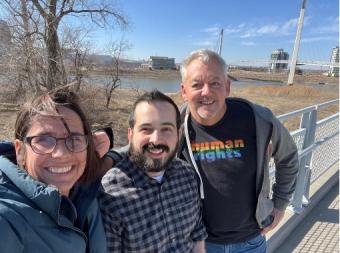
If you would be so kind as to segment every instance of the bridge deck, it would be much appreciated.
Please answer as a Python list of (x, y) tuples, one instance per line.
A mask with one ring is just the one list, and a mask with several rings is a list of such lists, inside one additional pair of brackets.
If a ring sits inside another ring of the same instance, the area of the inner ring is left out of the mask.
[(339, 184), (336, 184), (318, 204), (304, 219), (298, 226), (282, 244), (280, 247), (275, 250), (275, 253), (300, 252), (312, 253), (317, 252), (334, 253), (339, 251)]

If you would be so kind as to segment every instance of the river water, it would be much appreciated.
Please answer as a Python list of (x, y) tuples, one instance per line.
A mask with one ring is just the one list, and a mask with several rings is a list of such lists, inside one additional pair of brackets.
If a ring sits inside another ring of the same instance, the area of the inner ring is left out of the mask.
[[(121, 88), (132, 88), (148, 90), (157, 89), (163, 92), (168, 93), (175, 93), (180, 90), (180, 86), (181, 80), (176, 78), (169, 79), (161, 78), (139, 77), (121, 77)], [(266, 81), (248, 80), (243, 80), (239, 81), (232, 81), (232, 86), (237, 87), (262, 86), (266, 86), (271, 85), (280, 86), (285, 84), (280, 82)], [(109, 82), (109, 77), (103, 76), (94, 76), (94, 75), (86, 79), (86, 82), (95, 84), (104, 85)]]

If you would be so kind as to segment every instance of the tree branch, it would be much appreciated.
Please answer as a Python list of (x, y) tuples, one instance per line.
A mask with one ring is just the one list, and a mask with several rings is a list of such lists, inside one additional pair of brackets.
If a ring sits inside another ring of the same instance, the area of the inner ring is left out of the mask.
[(96, 13), (101, 15), (104, 19), (105, 17), (103, 16), (107, 15), (111, 15), (115, 17), (119, 22), (120, 23), (124, 25), (127, 25), (127, 20), (121, 15), (113, 11), (105, 9), (86, 9), (76, 10), (72, 8), (71, 8), (68, 10), (60, 13), (59, 18), (61, 18), (66, 15), (73, 13), (77, 14), (86, 13), (90, 14), (91, 16)]
[(39, 12), (41, 16), (44, 16), (42, 17), (46, 20), (47, 18), (47, 14), (44, 9), (40, 4), (38, 0), (31, 0), (32, 2)]

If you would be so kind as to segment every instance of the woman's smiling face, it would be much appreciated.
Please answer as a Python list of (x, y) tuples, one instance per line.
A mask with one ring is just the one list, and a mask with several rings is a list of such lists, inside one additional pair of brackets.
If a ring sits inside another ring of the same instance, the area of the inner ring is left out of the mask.
[[(70, 151), (65, 144), (65, 140), (58, 140), (55, 147), (51, 153), (45, 154), (39, 154), (33, 151), (29, 143), (16, 139), (16, 147), (17, 155), (19, 150), (24, 144), (23, 165), (31, 177), (46, 184), (55, 186), (62, 194), (68, 196), (70, 190), (83, 174), (86, 166), (87, 152), (86, 147), (83, 151), (75, 153)], [(72, 110), (62, 106), (58, 106), (59, 117), (37, 115), (32, 121), (31, 126), (26, 135), (26, 137), (37, 136), (49, 136), (57, 138), (65, 138), (71, 135), (84, 135), (84, 128), (81, 120), (78, 114)], [(68, 129), (64, 126), (67, 125)]]

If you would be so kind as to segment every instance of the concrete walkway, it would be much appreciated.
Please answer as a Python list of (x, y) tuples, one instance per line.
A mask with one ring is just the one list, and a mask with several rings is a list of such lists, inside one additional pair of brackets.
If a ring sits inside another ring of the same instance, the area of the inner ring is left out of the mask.
[(339, 252), (339, 184), (337, 183), (324, 197), (292, 232), (282, 243), (280, 247), (275, 250), (275, 253), (305, 252), (312, 253), (334, 253)]

